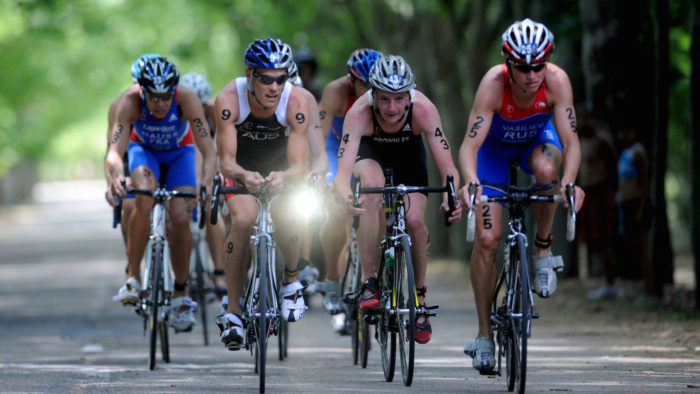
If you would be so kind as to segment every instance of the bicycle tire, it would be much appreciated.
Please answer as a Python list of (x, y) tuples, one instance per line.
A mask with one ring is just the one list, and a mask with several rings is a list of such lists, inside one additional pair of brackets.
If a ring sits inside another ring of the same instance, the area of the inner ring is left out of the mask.
[[(201, 319), (202, 329), (205, 347), (209, 345), (207, 320), (206, 305), (206, 291), (204, 283), (204, 278), (205, 272), (202, 251), (198, 245), (194, 246), (193, 251), (195, 254), (195, 272), (196, 300), (199, 306)], [(199, 242), (203, 242), (200, 238)]]
[(170, 362), (169, 343), (169, 336), (167, 323), (164, 321), (159, 322), (159, 329), (161, 348), (161, 352), (162, 358), (164, 362), (168, 363)]
[(364, 312), (358, 308), (358, 343), (360, 360), (360, 365), (362, 368), (366, 368), (368, 363), (368, 356), (370, 348), (370, 344), (371, 340), (370, 335), (370, 324), (366, 321)]
[(258, 307), (259, 312), (256, 318), (257, 322), (257, 329), (256, 333), (257, 337), (257, 355), (260, 393), (265, 391), (266, 356), (268, 332), (269, 332), (267, 316), (268, 312), (268, 269), (268, 258), (267, 239), (263, 237), (259, 239), (257, 258), (258, 256), (258, 265), (260, 272), (258, 291)]
[[(391, 290), (390, 282), (388, 277), (395, 274), (384, 270), (384, 261), (383, 257), (380, 263), (380, 270), (378, 277), (380, 281), (381, 299), (379, 321), (377, 324), (377, 337), (379, 343), (384, 377), (387, 382), (393, 381), (395, 371), (396, 359), (396, 341), (397, 343), (396, 322), (395, 317), (387, 307), (387, 295), (386, 290)], [(385, 256), (385, 246), (380, 250), (380, 256)]]
[(415, 284), (409, 240), (405, 236), (400, 239), (400, 246), (397, 248), (394, 287), (396, 303), (393, 306), (395, 313), (397, 326), (399, 350), (401, 358), (402, 375), (405, 386), (410, 386), (412, 383), (414, 367), (415, 346), (416, 310), (417, 304)]
[[(352, 241), (347, 252), (347, 262), (341, 284), (341, 297), (345, 297), (346, 294), (356, 294), (360, 286), (361, 280), (361, 268), (359, 262), (359, 258), (356, 241)], [(357, 365), (359, 357), (359, 345), (358, 334), (359, 330), (358, 309), (357, 304), (354, 299), (352, 303), (343, 302), (343, 313), (345, 314), (344, 329), (351, 334), (351, 344), (353, 365)]]
[(518, 247), (518, 253), (520, 261), (520, 281), (518, 282), (520, 285), (520, 311), (522, 316), (517, 327), (519, 329), (517, 337), (519, 339), (518, 348), (519, 353), (518, 378), (518, 393), (525, 394), (527, 363), (527, 345), (529, 333), (531, 312), (530, 311), (530, 301), (531, 293), (529, 285), (529, 274), (527, 260), (527, 252), (524, 240), (520, 239), (517, 241)]
[(150, 311), (148, 327), (150, 335), (149, 336), (150, 341), (149, 346), (149, 369), (154, 370), (156, 363), (156, 355), (157, 341), (159, 333), (159, 303), (161, 302), (160, 295), (161, 291), (160, 286), (162, 282), (161, 273), (163, 266), (163, 252), (164, 244), (162, 240), (156, 240), (153, 245), (152, 261), (149, 281), (150, 285), (149, 304), (150, 302)]
[(279, 360), (284, 361), (288, 356), (287, 352), (288, 346), (288, 331), (289, 329), (288, 322), (280, 318), (280, 320), (278, 331), (278, 352)]

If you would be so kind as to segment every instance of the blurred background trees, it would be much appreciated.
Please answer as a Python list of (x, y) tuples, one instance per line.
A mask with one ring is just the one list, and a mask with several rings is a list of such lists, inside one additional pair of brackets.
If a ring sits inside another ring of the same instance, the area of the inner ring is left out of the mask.
[[(587, 103), (611, 131), (623, 124), (636, 126), (653, 164), (654, 258), (664, 267), (658, 274), (671, 281), (673, 250), (690, 251), (691, 201), (687, 185), (695, 183), (690, 158), (692, 144), (690, 100), (691, 63), (690, 59), (692, 2), (680, 0), (641, 0), (636, 2), (599, 0), (508, 0), (495, 2), (483, 0), (304, 0), (284, 1), (262, 0), (180, 0), (158, 1), (100, 0), (12, 0), (0, 2), (0, 200), (6, 202), (23, 197), (21, 181), (100, 178), (105, 147), (107, 107), (130, 83), (129, 66), (141, 52), (158, 52), (171, 58), (183, 73), (193, 71), (206, 75), (216, 91), (231, 79), (243, 73), (243, 52), (251, 40), (271, 36), (281, 38), (296, 48), (310, 48), (320, 65), (316, 83), (320, 86), (346, 72), (345, 61), (352, 50), (367, 46), (406, 57), (417, 75), (418, 87), (437, 103), (456, 158), (475, 90), (486, 68), (501, 61), (499, 46), (501, 33), (512, 21), (526, 17), (545, 23), (555, 33), (556, 51), (552, 61), (564, 67), (571, 79), (576, 103)], [(447, 233), (437, 220), (431, 225), (433, 252), (446, 251), (457, 257), (464, 258), (463, 224)]]

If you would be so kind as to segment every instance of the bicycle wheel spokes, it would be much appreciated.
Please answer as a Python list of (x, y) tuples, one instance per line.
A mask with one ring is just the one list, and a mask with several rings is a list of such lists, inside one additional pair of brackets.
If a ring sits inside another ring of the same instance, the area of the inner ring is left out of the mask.
[(401, 247), (396, 249), (395, 299), (392, 301), (398, 326), (398, 339), (403, 379), (405, 385), (410, 386), (412, 382), (414, 365), (415, 345), (416, 309), (417, 305), (412, 263), (410, 252), (410, 247), (406, 238), (401, 238)]

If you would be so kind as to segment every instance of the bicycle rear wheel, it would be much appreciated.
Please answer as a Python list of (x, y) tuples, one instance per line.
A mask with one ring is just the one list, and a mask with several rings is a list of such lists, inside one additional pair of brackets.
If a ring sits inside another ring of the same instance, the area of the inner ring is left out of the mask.
[(530, 293), (529, 280), (526, 260), (527, 256), (524, 242), (517, 240), (517, 249), (511, 255), (511, 277), (512, 285), (508, 287), (513, 289), (513, 297), (510, 307), (511, 312), (516, 316), (508, 319), (508, 329), (506, 352), (507, 382), (509, 391), (513, 391), (516, 387), (521, 394), (525, 392), (527, 361), (527, 344), (530, 322)]
[(288, 322), (283, 319), (280, 319), (278, 331), (278, 350), (279, 360), (283, 361), (287, 358), (288, 340), (288, 331), (289, 329)]
[[(194, 253), (195, 263), (195, 279), (194, 283), (196, 287), (195, 292), (196, 296), (196, 300), (199, 306), (200, 311), (202, 328), (205, 346), (209, 346), (206, 306), (206, 294), (207, 290), (205, 287), (205, 278), (206, 272), (204, 268), (205, 261), (204, 261), (206, 254), (202, 255), (202, 248), (197, 243), (192, 251)], [(200, 238), (199, 242), (204, 242)]]
[(347, 255), (347, 262), (341, 284), (342, 309), (345, 316), (344, 326), (345, 333), (349, 332), (351, 336), (351, 342), (353, 365), (357, 365), (358, 363), (360, 349), (359, 332), (360, 324), (358, 316), (358, 307), (355, 299), (350, 300), (346, 299), (346, 295), (350, 294), (353, 298), (359, 288), (361, 281), (361, 269), (359, 261), (359, 254), (357, 248), (357, 242), (353, 240), (350, 244)]
[[(384, 270), (384, 261), (382, 258), (380, 272), (378, 276), (380, 279), (381, 300), (379, 320), (377, 324), (377, 337), (380, 347), (381, 356), (384, 375), (387, 382), (393, 381), (396, 361), (397, 323), (396, 320), (396, 315), (391, 314), (388, 304), (386, 291), (391, 291), (394, 278), (394, 272), (389, 270)], [(383, 248), (380, 253), (380, 256), (384, 256)]]
[(415, 347), (416, 309), (417, 305), (415, 285), (415, 280), (413, 271), (410, 245), (406, 237), (402, 237), (400, 245), (396, 250), (395, 287), (394, 294), (395, 300), (392, 300), (397, 324), (399, 351), (401, 359), (402, 375), (405, 386), (410, 386), (413, 378)]
[(257, 323), (256, 332), (257, 337), (256, 342), (257, 346), (256, 348), (257, 368), (259, 376), (259, 387), (261, 393), (265, 391), (266, 355), (268, 334), (269, 332), (268, 313), (269, 309), (268, 302), (268, 272), (267, 258), (268, 259), (267, 239), (260, 237), (257, 251), (259, 273), (258, 300), (259, 313), (256, 318)]
[(162, 301), (160, 296), (162, 291), (161, 287), (162, 283), (161, 271), (163, 267), (163, 255), (164, 242), (161, 240), (156, 240), (153, 244), (153, 249), (149, 283), (149, 294), (150, 312), (148, 326), (150, 342), (149, 347), (149, 369), (154, 370), (156, 363), (156, 355), (157, 341), (160, 329), (159, 314), (159, 303)]

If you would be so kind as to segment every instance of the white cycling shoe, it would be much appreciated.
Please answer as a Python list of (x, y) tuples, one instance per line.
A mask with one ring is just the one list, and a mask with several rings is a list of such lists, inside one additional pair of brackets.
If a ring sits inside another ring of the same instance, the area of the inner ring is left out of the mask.
[(323, 305), (324, 309), (332, 314), (336, 314), (341, 311), (340, 298), (339, 291), (340, 293), (340, 286), (339, 282), (333, 281), (327, 281), (324, 283), (325, 287), (325, 293), (323, 299)]
[(282, 298), (281, 307), (281, 314), (283, 319), (289, 322), (295, 322), (300, 319), (307, 308), (304, 301), (303, 292), (304, 286), (298, 281), (296, 281), (283, 286), (280, 293)]
[(464, 347), (464, 353), (473, 358), (472, 366), (482, 374), (491, 374), (495, 366), (495, 343), (490, 337), (477, 337), (474, 342), (468, 342)]
[(138, 303), (140, 296), (141, 286), (138, 280), (133, 277), (127, 279), (125, 284), (119, 289), (118, 294), (113, 297), (113, 300), (120, 302), (124, 304), (136, 305)]
[(557, 279), (556, 272), (563, 270), (564, 264), (561, 256), (556, 256), (548, 255), (546, 256), (534, 257), (533, 259), (535, 271), (534, 282), (534, 288), (536, 293), (542, 298), (548, 298), (556, 291), (557, 285)]
[(176, 297), (171, 301), (170, 324), (177, 332), (186, 332), (191, 331), (196, 322), (194, 315), (197, 305), (197, 303), (188, 297)]
[(245, 344), (244, 340), (245, 336), (243, 323), (240, 317), (232, 313), (227, 313), (216, 317), (216, 323), (220, 329), (220, 341), (230, 350), (240, 350)]

